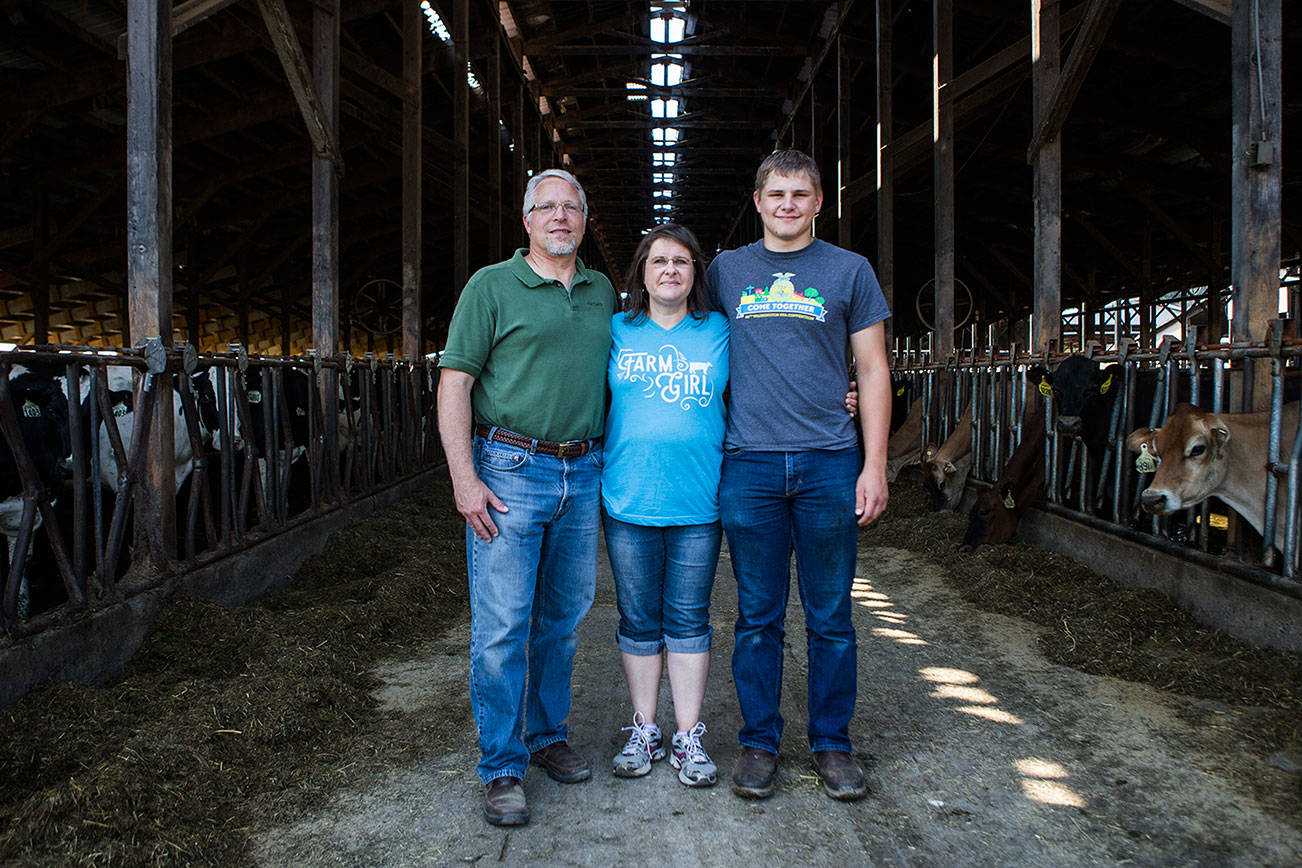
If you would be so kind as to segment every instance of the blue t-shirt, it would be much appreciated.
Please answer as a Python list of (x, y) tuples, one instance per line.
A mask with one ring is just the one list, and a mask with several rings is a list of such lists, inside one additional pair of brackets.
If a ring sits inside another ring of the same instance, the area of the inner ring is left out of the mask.
[(667, 331), (643, 314), (630, 324), (623, 312), (612, 317), (612, 347), (609, 359), (608, 379), (612, 400), (607, 419), (602, 480), (602, 503), (610, 516), (631, 524), (660, 527), (711, 523), (719, 518), (718, 495), (726, 417), (723, 394), (729, 378), (728, 323), (722, 315), (712, 312), (702, 320), (689, 315)]
[(891, 315), (872, 269), (864, 257), (818, 239), (794, 253), (767, 251), (762, 241), (717, 255), (706, 272), (711, 304), (726, 315), (731, 325), (731, 396), (726, 446), (757, 451), (797, 451), (848, 448), (858, 444), (853, 421), (843, 405), (848, 385), (849, 337)]

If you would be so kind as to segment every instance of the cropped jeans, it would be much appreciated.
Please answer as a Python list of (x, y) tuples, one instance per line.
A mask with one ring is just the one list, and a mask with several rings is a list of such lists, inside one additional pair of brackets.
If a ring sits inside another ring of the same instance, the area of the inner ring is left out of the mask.
[(615, 580), (620, 618), (616, 635), (618, 646), (624, 653), (650, 657), (665, 648), (676, 653), (704, 653), (710, 650), (712, 634), (709, 618), (710, 599), (720, 551), (721, 532), (719, 523), (672, 526), (644, 526), (624, 522), (603, 513), (606, 546)]
[(508, 775), (523, 779), (532, 752), (568, 738), (566, 719), (570, 710), (572, 673), (577, 641), (576, 628), (592, 604), (595, 590), (602, 454), (600, 447), (580, 457), (563, 459), (476, 437), (474, 441), (474, 464), (481, 481), (510, 509), (507, 513), (490, 512), (500, 534), (489, 543), (480, 539), (467, 527), (466, 538), (471, 610), (470, 695), (482, 755), (477, 770), (483, 783)]
[(808, 736), (810, 751), (851, 749), (848, 729), (857, 693), (857, 641), (851, 618), (850, 593), (856, 566), (858, 530), (854, 507), (855, 487), (860, 468), (858, 449), (781, 452), (725, 450), (720, 491), (721, 516), (738, 585), (738, 611), (732, 667), (743, 723), (738, 739), (742, 745), (778, 753), (784, 722), (779, 710), (783, 669), (784, 621), (789, 597), (791, 552), (795, 552), (799, 592), (805, 614), (808, 655)]

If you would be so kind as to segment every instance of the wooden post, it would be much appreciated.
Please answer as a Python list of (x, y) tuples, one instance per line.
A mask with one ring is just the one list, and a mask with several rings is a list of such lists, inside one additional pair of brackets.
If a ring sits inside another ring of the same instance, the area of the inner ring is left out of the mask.
[(501, 76), (501, 45), (495, 28), (489, 41), (491, 45), (487, 58), (486, 82), (489, 111), (487, 138), (489, 145), (489, 183), (492, 193), (492, 199), (488, 212), (489, 260), (496, 261), (502, 258), (502, 215), (504, 196), (502, 181), (502, 165), (501, 122), (502, 112), (500, 80)]
[[(316, 151), (312, 159), (313, 194), (312, 263), (312, 341), (316, 353), (323, 357), (332, 357), (337, 350), (339, 317), (338, 209), (338, 177), (335, 166), (329, 155)], [(313, 65), (314, 83), (324, 123), (331, 137), (338, 140), (339, 22), (339, 0), (319, 0), (314, 6), (313, 23), (314, 45)], [(285, 316), (288, 320), (288, 287), (285, 287)], [(288, 340), (286, 335), (283, 352), (288, 353)]]
[(526, 135), (525, 120), (526, 116), (525, 107), (529, 98), (529, 92), (525, 82), (521, 81), (518, 88), (518, 99), (515, 105), (514, 126), (514, 187), (513, 206), (506, 224), (507, 251), (511, 253), (516, 246), (516, 242), (511, 240), (520, 238), (520, 221), (522, 212), (524, 191), (527, 180), (526, 173), (525, 151)]
[(415, 361), (423, 356), (421, 295), (422, 261), (422, 83), (421, 78), (422, 42), (425, 25), (417, 0), (405, 0), (403, 11), (403, 250), (402, 352), (405, 359)]
[[(127, 256), (130, 334), (136, 342), (157, 337), (166, 348), (172, 346), (172, 57), (170, 0), (128, 0), (127, 113)], [(157, 401), (135, 501), (137, 531), (156, 566), (162, 569), (175, 552), (173, 414), (171, 375), (159, 374), (154, 385), (162, 399)]]
[[(33, 282), (31, 286), (33, 315), (32, 344), (41, 345), (49, 343), (50, 282), (48, 257), (39, 256), (32, 266)], [(38, 251), (45, 251), (49, 242), (49, 207), (47, 190), (43, 186), (38, 193), (35, 226), (35, 246)]]
[(935, 249), (934, 293), (935, 299), (935, 359), (944, 362), (954, 351), (954, 283), (955, 251), (954, 206), (953, 111), (952, 89), (948, 86), (953, 77), (953, 0), (933, 0), (933, 133)]
[(851, 133), (853, 124), (853, 103), (851, 97), (852, 86), (850, 65), (851, 59), (845, 49), (842, 33), (837, 34), (837, 64), (836, 71), (837, 105), (836, 119), (837, 125), (837, 179), (836, 196), (838, 245), (848, 250), (853, 247), (851, 207), (845, 198), (845, 186), (850, 180)]
[(893, 249), (894, 245), (894, 180), (892, 135), (893, 113), (893, 65), (892, 58), (893, 36), (893, 0), (877, 0), (876, 53), (876, 101), (877, 123), (876, 141), (877, 217), (877, 254), (876, 273), (887, 304), (894, 311), (893, 291), (894, 287)]
[[(313, 187), (312, 275), (312, 345), (318, 358), (333, 358), (338, 351), (340, 291), (339, 262), (339, 166), (323, 149), (315, 148), (312, 163)], [(321, 120), (330, 140), (339, 143), (340, 0), (319, 0), (313, 6), (313, 77)], [(338, 414), (332, 410), (337, 404), (337, 370), (323, 366), (318, 386), (323, 405), (322, 424), (327, 457), (337, 455)], [(288, 283), (283, 289), (282, 354), (291, 352), (289, 328), (290, 292)], [(328, 460), (327, 487), (334, 492), (338, 489), (337, 461)]]
[[(1233, 342), (1263, 341), (1271, 320), (1278, 316), (1281, 245), (1282, 85), (1282, 0), (1233, 0), (1231, 16), (1232, 156), (1232, 217), (1231, 276), (1234, 307), (1231, 334)], [(1257, 364), (1254, 374), (1253, 401), (1243, 409), (1265, 410), (1269, 399), (1269, 365)]]
[[(1061, 341), (1061, 143), (1057, 135), (1040, 146), (1034, 161), (1034, 209), (1035, 231), (1034, 267), (1034, 333), (1032, 337), (1032, 352), (1042, 352), (1053, 342)], [(1051, 105), (1060, 75), (1060, 37), (1059, 0), (1031, 0), (1032, 42), (1032, 73), (1033, 129), (1037, 129)]]
[(453, 38), (455, 57), (452, 86), (454, 100), (453, 138), (454, 148), (452, 189), (453, 221), (453, 286), (459, 296), (469, 276), (469, 208), (470, 190), (469, 143), (469, 86), (466, 75), (469, 52), (469, 0), (455, 0), (453, 16)]

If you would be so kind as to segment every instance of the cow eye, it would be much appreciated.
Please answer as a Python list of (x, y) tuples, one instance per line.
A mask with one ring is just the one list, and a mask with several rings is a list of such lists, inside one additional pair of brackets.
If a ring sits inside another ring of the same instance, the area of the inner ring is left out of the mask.
[(1204, 444), (1199, 443), (1194, 445), (1189, 452), (1189, 456), (1194, 458), (1202, 456), (1205, 452), (1206, 448)]

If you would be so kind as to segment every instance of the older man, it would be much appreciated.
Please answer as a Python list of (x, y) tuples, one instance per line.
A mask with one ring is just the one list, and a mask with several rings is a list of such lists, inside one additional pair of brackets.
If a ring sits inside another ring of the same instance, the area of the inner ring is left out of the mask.
[(573, 783), (590, 777), (588, 765), (566, 742), (577, 625), (591, 607), (595, 586), (606, 362), (611, 343), (610, 320), (616, 305), (615, 289), (603, 274), (586, 268), (576, 253), (585, 229), (588, 203), (579, 182), (568, 172), (550, 169), (531, 178), (524, 198), (523, 221), (530, 243), (509, 260), (479, 270), (465, 285), (450, 325), (438, 393), (439, 423), (458, 510), (465, 516), (471, 612), (470, 688), (481, 753), (477, 771), (485, 785), (484, 816), (493, 825), (518, 825), (529, 821), (523, 781), (530, 758), (558, 782)]
[[(816, 162), (797, 150), (782, 150), (764, 159), (756, 175), (754, 203), (763, 224), (763, 240), (717, 256), (706, 273), (712, 301), (731, 323), (731, 400), (720, 491), (721, 516), (739, 589), (732, 671), (742, 714), (741, 749), (732, 778), (734, 793), (751, 799), (771, 796), (784, 720), (779, 713), (790, 556), (794, 548), (808, 643), (808, 738), (814, 766), (831, 797), (850, 801), (866, 794), (864, 773), (852, 756), (848, 728), (856, 700), (858, 659), (850, 593), (856, 566), (857, 528), (880, 515), (888, 498), (885, 467), (890, 411), (890, 385), (882, 322), (890, 313), (867, 259), (814, 238), (813, 226), (823, 198)], [(847, 352), (854, 354), (865, 452), (859, 456), (854, 426), (842, 407)]]

